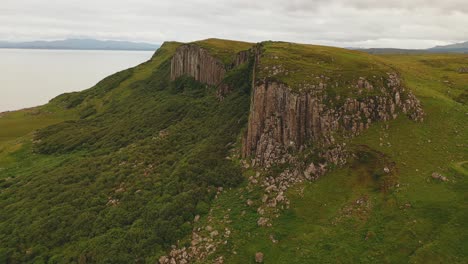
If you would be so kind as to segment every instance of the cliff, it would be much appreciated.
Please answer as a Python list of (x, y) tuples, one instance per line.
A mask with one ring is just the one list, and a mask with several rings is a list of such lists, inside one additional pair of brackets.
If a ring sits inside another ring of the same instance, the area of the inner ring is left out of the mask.
[(217, 97), (221, 100), (234, 88), (224, 82), (227, 72), (249, 61), (251, 52), (250, 49), (238, 51), (240, 49), (250, 47), (250, 43), (234, 42), (233, 49), (224, 49), (221, 54), (213, 46), (213, 40), (208, 40), (203, 42), (186, 44), (179, 47), (176, 51), (171, 61), (171, 74), (170, 79), (174, 80), (180, 76), (187, 75), (202, 83), (217, 87)]
[[(424, 115), (419, 102), (404, 86), (396, 72), (387, 72), (385, 77), (375, 78), (380, 80), (373, 83), (365, 77), (347, 80), (333, 81), (329, 78), (321, 76), (318, 83), (312, 85), (302, 84), (301, 87), (309, 87), (309, 89), (295, 89), (283, 81), (278, 75), (285, 72), (285, 80), (294, 80), (294, 75), (299, 73), (289, 71), (283, 62), (279, 61), (273, 65), (263, 65), (262, 59), (275, 56), (261, 51), (264, 47), (259, 47), (256, 59), (256, 72), (268, 69), (268, 73), (254, 74), (260, 76), (255, 80), (251, 100), (251, 108), (247, 130), (243, 138), (242, 157), (251, 158), (253, 166), (269, 167), (275, 163), (287, 163), (291, 157), (287, 154), (303, 150), (309, 146), (325, 148), (331, 146), (335, 143), (334, 135), (337, 133), (345, 137), (356, 136), (369, 127), (372, 122), (385, 121), (397, 118), (399, 113), (404, 113), (414, 120), (422, 120)], [(332, 91), (347, 86), (343, 93), (337, 94)], [(341, 68), (342, 73), (353, 69)], [(340, 157), (329, 157), (337, 161)]]
[(187, 44), (179, 47), (171, 60), (171, 80), (175, 80), (178, 76), (187, 75), (191, 76), (196, 80), (203, 83), (216, 86), (220, 84), (225, 75), (226, 70), (222, 62), (218, 59), (210, 55), (208, 51), (194, 44)]
[[(252, 167), (256, 174), (249, 176), (247, 190), (262, 189), (261, 201), (256, 202), (257, 226), (272, 226), (272, 219), (280, 214), (281, 210), (289, 207), (289, 201), (286, 195), (288, 188), (298, 183), (319, 178), (331, 169), (332, 165), (345, 165), (354, 154), (346, 148), (346, 139), (360, 134), (375, 122), (392, 120), (402, 114), (415, 121), (422, 121), (424, 116), (419, 100), (407, 89), (396, 71), (375, 57), (363, 53), (335, 48), (279, 42), (262, 42), (247, 50), (239, 51), (232, 55), (228, 61), (225, 56), (223, 63), (209, 52), (209, 48), (192, 44), (181, 46), (172, 60), (171, 75), (172, 80), (182, 75), (189, 75), (201, 82), (218, 87), (217, 92), (218, 97), (223, 98), (234, 89), (227, 80), (232, 77), (231, 70), (250, 61), (247, 71), (240, 74), (251, 74), (252, 79), (242, 79), (241, 85), (250, 85), (250, 107), (246, 130), (242, 136), (242, 146), (240, 151), (235, 150), (225, 159), (240, 158), (244, 168)], [(217, 237), (219, 232), (210, 225), (203, 229), (192, 230), (191, 246), (172, 250), (169, 255), (160, 258), (160, 263), (167, 263), (203, 260), (214, 253), (216, 248), (222, 245), (224, 239), (229, 237), (229, 229), (223, 239)], [(391, 176), (395, 169), (386, 163), (385, 172)], [(248, 198), (246, 206), (254, 206), (255, 202)], [(281, 164), (274, 170), (268, 169)], [(215, 263), (222, 263), (222, 257)], [(222, 187), (216, 194), (221, 195)]]
[[(171, 80), (183, 75), (192, 76), (195, 80), (210, 85), (217, 86), (217, 95), (220, 99), (227, 95), (233, 88), (223, 82), (227, 72), (251, 59), (254, 60), (250, 115), (246, 132), (243, 137), (242, 150), (242, 157), (251, 159), (253, 166), (269, 167), (275, 163), (287, 163), (290, 159), (289, 154), (301, 151), (310, 146), (324, 148), (335, 144), (335, 133), (348, 138), (358, 135), (373, 123), (397, 118), (401, 112), (414, 120), (422, 120), (424, 115), (419, 102), (404, 86), (396, 72), (368, 55), (340, 49), (278, 42), (264, 42), (244, 51), (231, 51), (230, 56), (224, 56), (224, 62), (209, 52), (210, 46), (193, 43), (180, 46), (171, 60)], [(333, 160), (340, 159), (334, 156)]]
[(422, 120), (423, 115), (419, 102), (415, 97), (408, 93), (406, 100), (401, 100), (400, 96), (404, 91), (397, 76), (389, 73), (389, 90), (382, 96), (373, 96), (361, 99), (347, 98), (341, 106), (331, 107), (324, 102), (323, 90), (303, 93), (295, 93), (285, 84), (274, 82), (264, 82), (254, 87), (251, 110), (248, 125), (243, 144), (243, 157), (252, 156), (254, 164), (269, 166), (274, 162), (284, 161), (281, 156), (289, 150), (302, 150), (306, 145), (315, 144), (321, 146), (331, 145), (334, 141), (333, 132), (339, 132), (347, 136), (356, 136), (369, 127), (372, 122), (385, 121), (397, 118), (399, 112), (406, 113), (412, 120)]

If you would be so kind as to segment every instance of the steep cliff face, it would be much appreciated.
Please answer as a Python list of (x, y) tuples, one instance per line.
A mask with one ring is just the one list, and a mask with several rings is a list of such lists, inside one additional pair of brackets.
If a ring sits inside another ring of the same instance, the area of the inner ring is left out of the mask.
[(171, 80), (174, 80), (180, 76), (187, 75), (192, 77), (199, 82), (217, 87), (217, 97), (221, 100), (232, 91), (233, 87), (227, 84), (223, 81), (229, 71), (243, 64), (248, 62), (250, 58), (251, 50), (245, 50), (237, 52), (231, 50), (231, 60), (229, 63), (225, 64), (218, 58), (210, 54), (209, 51), (196, 44), (185, 44), (177, 49), (177, 50), (171, 61)]
[[(248, 62), (251, 58), (254, 62), (251, 107), (247, 130), (243, 137), (242, 158), (251, 158), (253, 165), (268, 167), (276, 163), (285, 163), (291, 160), (290, 153), (301, 151), (309, 146), (322, 148), (334, 145), (336, 133), (344, 137), (356, 136), (366, 129), (374, 122), (395, 119), (399, 113), (404, 113), (414, 120), (422, 120), (424, 114), (418, 101), (402, 84), (399, 76), (390, 69), (367, 57), (352, 61), (349, 57), (357, 54), (346, 54), (345, 60), (339, 61), (339, 51), (334, 50), (323, 52), (316, 46), (300, 46), (288, 43), (268, 44), (273, 52), (265, 52), (263, 42), (248, 50), (232, 53), (232, 62), (227, 64), (211, 55), (207, 50), (195, 44), (187, 44), (178, 48), (171, 62), (171, 80), (183, 75), (188, 75), (205, 84), (217, 86), (217, 96), (222, 100), (233, 88), (224, 81), (228, 71)], [(357, 74), (363, 73), (364, 77), (349, 76), (349, 72)], [(356, 64), (362, 69), (355, 69)], [(340, 158), (330, 157), (335, 160)]]
[[(424, 114), (418, 101), (410, 92), (405, 90), (397, 74), (389, 72), (380, 87), (374, 87), (369, 81), (361, 76), (352, 87), (356, 90), (356, 94), (362, 94), (364, 90), (370, 94), (377, 90), (376, 95), (343, 98), (339, 95), (331, 97), (329, 91), (331, 85), (323, 82), (306, 91), (299, 91), (291, 89), (287, 84), (275, 80), (271, 81), (266, 78), (256, 80), (253, 90), (251, 108), (248, 127), (243, 139), (242, 157), (252, 159), (252, 164), (269, 168), (272, 164), (289, 162), (291, 157), (288, 153), (300, 151), (309, 146), (313, 146), (322, 148), (332, 146), (335, 142), (334, 134), (338, 133), (345, 137), (356, 136), (369, 127), (372, 122), (385, 121), (397, 118), (399, 113), (407, 114), (409, 118), (419, 121), (423, 119)], [(257, 64), (261, 65), (261, 56), (257, 56)], [(332, 160), (340, 157), (328, 157)]]
[(236, 55), (233, 65), (233, 67), (236, 67), (244, 63), (248, 62), (248, 61), (250, 57), (250, 53), (251, 55), (252, 50), (244, 50), (246, 51), (241, 51), (238, 53)]
[(171, 80), (175, 80), (178, 76), (187, 75), (191, 76), (197, 81), (211, 85), (219, 85), (225, 76), (226, 70), (222, 62), (218, 59), (210, 55), (208, 51), (193, 44), (187, 44), (178, 48), (171, 62)]

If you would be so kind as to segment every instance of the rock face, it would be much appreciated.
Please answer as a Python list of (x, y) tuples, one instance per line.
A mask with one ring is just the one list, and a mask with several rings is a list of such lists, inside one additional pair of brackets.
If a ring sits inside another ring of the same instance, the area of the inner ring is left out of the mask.
[(203, 83), (216, 86), (219, 85), (225, 76), (226, 70), (222, 62), (209, 54), (205, 49), (193, 44), (188, 44), (179, 47), (172, 59), (171, 64), (171, 80), (175, 80), (178, 76), (187, 75), (191, 76), (196, 80)]
[(229, 93), (232, 91), (233, 87), (230, 87), (223, 82), (225, 76), (228, 71), (236, 67), (249, 61), (251, 52), (250, 50), (242, 51), (236, 54), (231, 64), (226, 66), (218, 59), (210, 55), (208, 51), (194, 44), (187, 44), (178, 48), (171, 61), (171, 80), (174, 80), (180, 76), (187, 75), (202, 83), (214, 86), (217, 86), (217, 97), (221, 100)]
[(370, 90), (379, 89), (380, 95), (371, 96), (360, 98), (347, 98), (338, 103), (331, 103), (327, 95), (327, 86), (323, 82), (306, 92), (294, 92), (285, 84), (276, 81), (258, 80), (253, 88), (251, 107), (247, 131), (244, 136), (242, 154), (244, 158), (250, 157), (254, 166), (270, 167), (273, 163), (283, 163), (288, 162), (288, 151), (300, 151), (307, 146), (314, 145), (322, 148), (333, 144), (335, 140), (333, 134), (337, 132), (346, 137), (358, 135), (372, 123), (380, 120), (385, 121), (396, 118), (399, 112), (403, 112), (413, 120), (422, 121), (424, 114), (419, 102), (414, 95), (404, 89), (397, 74), (389, 72), (386, 81), (386, 87), (373, 87), (363, 78), (357, 80), (356, 87), (360, 90), (366, 89)]
[(233, 64), (233, 67), (235, 67), (247, 62), (249, 62), (248, 61), (250, 57), (251, 51), (249, 50), (245, 50), (247, 51), (242, 51), (237, 54), (235, 60)]

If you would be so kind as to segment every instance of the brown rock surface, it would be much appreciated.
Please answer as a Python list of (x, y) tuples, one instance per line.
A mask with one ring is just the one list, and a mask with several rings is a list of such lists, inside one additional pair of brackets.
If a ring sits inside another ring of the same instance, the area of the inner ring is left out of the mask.
[[(422, 120), (424, 114), (417, 99), (410, 93), (405, 91), (397, 75), (389, 73), (387, 81), (388, 88), (382, 94), (363, 98), (346, 98), (341, 105), (331, 106), (325, 101), (326, 91), (326, 84), (320, 85), (313, 90), (306, 92), (293, 92), (287, 85), (276, 82), (261, 81), (253, 88), (251, 108), (248, 125), (247, 132), (244, 136), (242, 154), (244, 158), (249, 157), (253, 158), (253, 164), (268, 167), (277, 162), (282, 163), (287, 162), (284, 155), (290, 150), (300, 151), (308, 145), (313, 144), (320, 147), (328, 146), (334, 143), (333, 132), (340, 132), (346, 136), (354, 136), (359, 134), (372, 123), (380, 120), (384, 121), (395, 119), (399, 112), (406, 113), (412, 120)], [(405, 94), (405, 99), (401, 99), (401, 94)]]
[(172, 59), (171, 64), (171, 80), (175, 80), (178, 76), (187, 75), (191, 76), (196, 80), (203, 83), (216, 86), (220, 84), (225, 75), (226, 70), (222, 62), (209, 54), (205, 49), (193, 44), (188, 44), (179, 47)]

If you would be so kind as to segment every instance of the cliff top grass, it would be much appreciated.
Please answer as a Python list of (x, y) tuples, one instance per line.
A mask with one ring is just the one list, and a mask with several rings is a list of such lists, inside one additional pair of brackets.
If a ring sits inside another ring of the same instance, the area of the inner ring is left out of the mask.
[(379, 58), (362, 52), (332, 47), (312, 45), (281, 42), (269, 42), (263, 42), (263, 52), (258, 70), (257, 78), (261, 79), (265, 78), (280, 81), (288, 85), (294, 90), (304, 90), (309, 85), (316, 85), (321, 82), (326, 83), (335, 88), (345, 88), (350, 85), (355, 86), (359, 78), (363, 77), (368, 81), (375, 86), (381, 86), (388, 72), (395, 72), (392, 68), (388, 66)]
[(398, 69), (405, 79), (406, 84), (413, 83), (411, 89), (415, 92), (420, 92), (422, 96), (436, 98), (443, 100), (454, 100), (465, 105), (468, 101), (468, 73), (463, 73), (459, 70), (468, 66), (468, 54), (420, 54), (418, 55), (381, 55), (381, 58), (385, 59), (389, 64)]
[(193, 42), (192, 44), (195, 44), (205, 49), (213, 56), (219, 59), (226, 65), (230, 65), (233, 61), (237, 53), (241, 51), (248, 50), (255, 44), (253, 43), (238, 41), (228, 40), (213, 38), (209, 39), (203, 40)]

